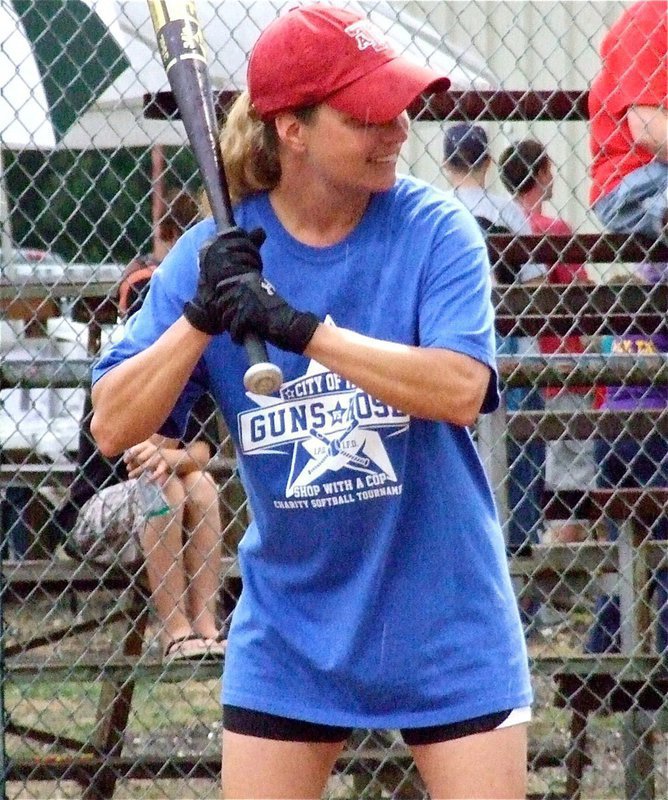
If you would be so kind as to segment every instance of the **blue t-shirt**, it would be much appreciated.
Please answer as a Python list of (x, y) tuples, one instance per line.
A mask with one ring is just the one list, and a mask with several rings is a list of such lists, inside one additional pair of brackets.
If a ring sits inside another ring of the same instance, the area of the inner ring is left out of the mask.
[[(215, 395), (236, 445), (239, 467), (254, 517), (238, 549), (244, 589), (232, 619), (223, 682), (224, 703), (329, 725), (388, 728), (444, 724), (528, 704), (531, 700), (526, 651), (493, 498), (468, 428), (412, 417), (373, 398), (309, 358), (268, 347), (270, 359), (281, 367), (285, 381), (276, 397), (250, 396), (243, 389), (246, 353), (225, 334), (213, 338), (174, 411), (169, 424), (181, 425), (193, 397), (206, 387)], [(391, 191), (374, 195), (358, 227), (336, 246), (317, 248), (298, 243), (281, 225), (264, 193), (243, 201), (236, 211), (237, 223), (248, 230), (261, 225), (268, 234), (262, 249), (264, 273), (290, 303), (331, 323), (383, 340), (453, 350), (480, 360), (494, 371), (484, 408), (492, 411), (498, 403), (489, 268), (484, 240), (472, 216), (443, 193), (419, 181), (402, 177)], [(124, 339), (105, 353), (95, 370), (94, 379), (156, 339), (177, 318), (196, 288), (198, 247), (215, 231), (210, 219), (186, 232), (157, 270), (144, 306), (129, 323)]]

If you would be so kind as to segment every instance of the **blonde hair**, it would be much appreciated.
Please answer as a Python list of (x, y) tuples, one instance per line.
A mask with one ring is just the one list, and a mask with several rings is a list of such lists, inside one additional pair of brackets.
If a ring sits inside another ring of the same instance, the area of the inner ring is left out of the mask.
[(229, 110), (220, 140), (221, 147), (231, 200), (234, 205), (250, 195), (264, 191), (269, 191), (276, 187), (281, 177), (281, 169), (278, 154), (278, 142), (273, 122), (263, 122), (253, 111), (247, 91), (242, 91)]
[[(279, 155), (279, 143), (274, 122), (261, 120), (253, 109), (248, 92), (242, 91), (229, 109), (220, 137), (220, 143), (231, 202), (235, 205), (250, 195), (274, 189), (281, 180), (281, 167)], [(310, 106), (305, 108), (294, 110), (294, 114), (304, 122), (308, 122), (312, 117), (316, 107)], [(206, 213), (211, 213), (209, 202), (203, 192), (202, 203)]]

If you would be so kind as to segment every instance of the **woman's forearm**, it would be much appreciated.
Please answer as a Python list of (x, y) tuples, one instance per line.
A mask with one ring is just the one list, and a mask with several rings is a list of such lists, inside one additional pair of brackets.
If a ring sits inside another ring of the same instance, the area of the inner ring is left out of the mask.
[(145, 350), (117, 365), (98, 380), (93, 387), (92, 396), (94, 411), (91, 423), (91, 431), (102, 453), (108, 456), (116, 455), (130, 446), (146, 439), (158, 430), (170, 413), (210, 340), (209, 336), (196, 330), (183, 318), (179, 318), (158, 340)]
[(307, 355), (384, 403), (413, 416), (465, 425), (473, 424), (481, 408), (490, 379), (490, 371), (487, 366), (465, 355), (439, 348), (420, 348), (371, 338), (342, 328), (320, 325), (305, 351)]

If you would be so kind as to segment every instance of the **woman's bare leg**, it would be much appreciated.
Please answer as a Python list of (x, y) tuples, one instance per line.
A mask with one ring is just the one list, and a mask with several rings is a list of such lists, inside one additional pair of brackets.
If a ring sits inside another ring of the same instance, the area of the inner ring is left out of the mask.
[(151, 518), (146, 524), (141, 536), (141, 543), (145, 561), (145, 567), (152, 597), (152, 604), (161, 624), (160, 636), (165, 648), (176, 639), (192, 633), (192, 627), (186, 612), (186, 581), (182, 553), (182, 523), (184, 490), (179, 480), (172, 478), (162, 487), (172, 509), (169, 513)]
[(221, 582), (221, 568), (222, 536), (218, 492), (215, 482), (209, 474), (197, 471), (182, 478), (186, 494), (184, 513), (185, 544), (184, 549), (184, 565), (188, 580), (186, 602), (186, 609), (194, 631), (206, 638), (215, 638), (219, 632), (216, 611)]
[(417, 768), (426, 785), (432, 800), (516, 800), (526, 797), (527, 752), (527, 724), (521, 724), (431, 745), (416, 745), (411, 748)]
[(317, 800), (321, 798), (334, 765), (344, 743), (309, 743), (272, 740), (243, 735), (223, 730), (222, 793), (223, 800)]

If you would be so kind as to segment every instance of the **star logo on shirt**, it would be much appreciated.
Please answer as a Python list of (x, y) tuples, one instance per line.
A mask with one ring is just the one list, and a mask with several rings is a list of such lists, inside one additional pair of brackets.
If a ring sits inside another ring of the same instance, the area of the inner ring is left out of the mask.
[(305, 374), (283, 385), (279, 397), (248, 394), (258, 407), (239, 415), (240, 448), (244, 454), (290, 454), (291, 460), (286, 489), (286, 498), (297, 496), (307, 487), (325, 476), (344, 471), (366, 475), (382, 475), (384, 480), (396, 481), (397, 477), (385, 444), (386, 439), (403, 433), (407, 430), (410, 420), (409, 416), (380, 402), (312, 359)]
[(340, 423), (343, 421), (346, 410), (340, 403), (336, 403), (338, 404), (329, 412), (333, 424)]

